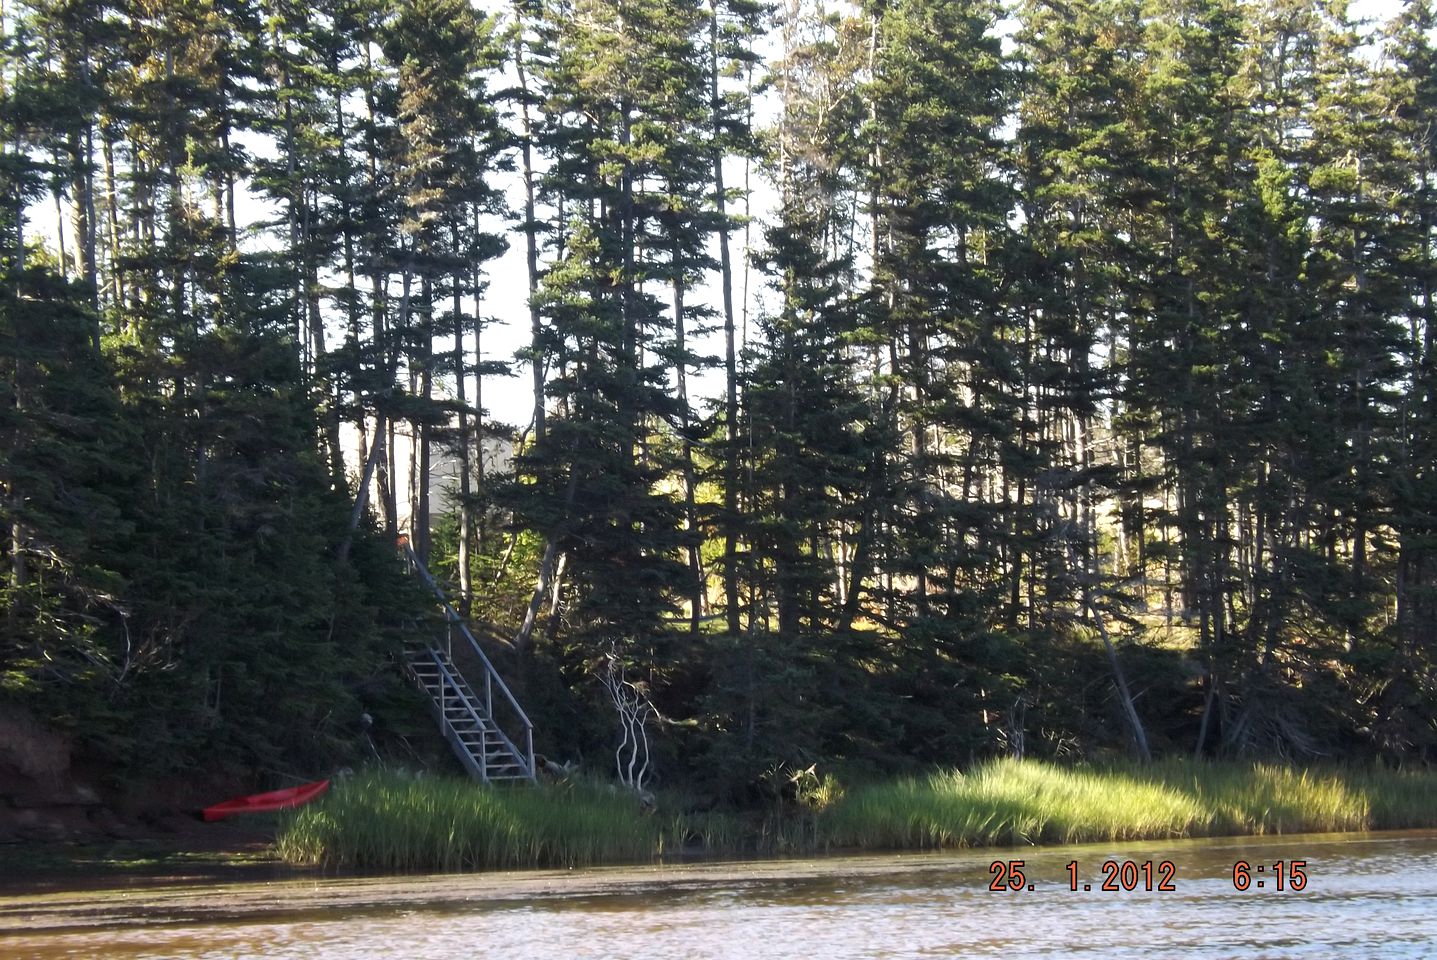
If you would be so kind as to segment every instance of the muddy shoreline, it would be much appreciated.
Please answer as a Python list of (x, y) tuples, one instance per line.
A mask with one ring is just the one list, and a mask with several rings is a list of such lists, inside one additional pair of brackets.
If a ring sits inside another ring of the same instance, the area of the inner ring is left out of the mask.
[(273, 828), (216, 825), (210, 833), (196, 831), (102, 840), (91, 838), (75, 842), (27, 841), (0, 843), (0, 902), (11, 897), (58, 891), (161, 886), (173, 883), (209, 883), (254, 882), (295, 877), (313, 872), (281, 862), (273, 852)]

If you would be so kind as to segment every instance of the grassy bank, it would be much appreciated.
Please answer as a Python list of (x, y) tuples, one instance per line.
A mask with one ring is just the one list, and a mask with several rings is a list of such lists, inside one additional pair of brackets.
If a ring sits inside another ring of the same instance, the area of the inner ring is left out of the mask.
[(275, 845), (281, 857), (293, 863), (334, 865), (391, 871), (500, 869), (528, 866), (577, 866), (645, 860), (663, 852), (664, 831), (660, 819), (643, 815), (633, 796), (584, 782), (536, 787), (484, 788), (457, 778), (412, 779), (371, 772), (339, 783), (320, 801), (299, 810), (281, 826)]
[(1039, 763), (1006, 761), (985, 765), (969, 773), (944, 772), (856, 789), (824, 818), (824, 837), (835, 846), (868, 849), (904, 849), (1024, 843), (1071, 843), (1116, 840), (1306, 832), (1330, 832), (1437, 825), (1437, 774), (1382, 771), (1307, 771), (1267, 765), (1164, 763), (1148, 768), (1063, 768)]
[(831, 783), (809, 795), (812, 802), (756, 813), (685, 813), (673, 798), (661, 798), (658, 812), (644, 812), (632, 795), (590, 782), (488, 790), (458, 779), (408, 779), (374, 772), (345, 782), (319, 802), (296, 812), (282, 824), (276, 845), (282, 858), (294, 863), (395, 871), (555, 867), (637, 862), (684, 853), (721, 856), (945, 848), (990, 845), (1378, 829), (1437, 826), (1437, 773), (1334, 769), (1306, 771), (1268, 765), (1164, 763), (1148, 767), (1067, 768), (1036, 762), (990, 761), (966, 773), (951, 771), (840, 790)]

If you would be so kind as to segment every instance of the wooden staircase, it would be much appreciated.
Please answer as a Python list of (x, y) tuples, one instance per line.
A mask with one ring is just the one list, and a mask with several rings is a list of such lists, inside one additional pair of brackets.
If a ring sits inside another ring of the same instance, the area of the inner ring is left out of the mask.
[[(405, 647), (405, 669), (412, 681), (428, 695), (434, 717), (458, 759), (473, 778), (486, 783), (509, 780), (533, 780), (535, 776), (532, 724), (441, 588), (415, 554), (406, 535), (399, 544), (410, 569), (424, 581), (442, 605), (447, 627), (443, 638), (419, 639)], [(471, 686), (454, 662), (454, 643), (457, 638), (471, 663), (477, 665), (478, 688)]]

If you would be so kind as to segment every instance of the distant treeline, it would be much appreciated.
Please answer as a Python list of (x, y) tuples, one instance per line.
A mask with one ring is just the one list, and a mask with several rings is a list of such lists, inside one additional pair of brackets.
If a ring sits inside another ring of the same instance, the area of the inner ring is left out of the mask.
[[(463, 0), (21, 0), (0, 16), (0, 510), (4, 517), (0, 690), (75, 733), (90, 757), (149, 772), (214, 761), (240, 769), (313, 768), (351, 753), (360, 703), (391, 695), (385, 659), (420, 604), (387, 554), (407, 515), (415, 548), (452, 584), (459, 606), (504, 653), (549, 754), (607, 756), (616, 728), (594, 670), (612, 654), (654, 708), (658, 775), (752, 784), (814, 762), (889, 767), (1007, 753), (1430, 757), (1437, 735), (1437, 357), (1434, 353), (1437, 70), (1431, 0), (1413, 0), (1387, 25), (1356, 24), (1340, 0), (903, 1), (827, 6), (803, 0), (536, 0), (485, 13)], [(509, 363), (480, 359), (488, 265), (512, 243), (527, 255), (529, 346)], [(477, 402), (487, 379), (515, 373), (533, 378), (529, 423), (499, 424)], [(447, 449), (460, 460), (456, 511), (430, 503), (432, 459)], [(515, 444), (513, 470), (496, 473), (476, 452), (497, 437)], [(713, 403), (690, 396), (691, 380), (711, 368), (725, 386)], [(751, 217), (758, 194), (775, 198), (772, 217)]]

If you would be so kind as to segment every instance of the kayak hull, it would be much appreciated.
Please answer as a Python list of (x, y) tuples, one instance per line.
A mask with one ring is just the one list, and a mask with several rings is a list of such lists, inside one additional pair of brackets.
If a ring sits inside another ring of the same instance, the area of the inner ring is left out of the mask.
[(230, 799), (203, 809), (201, 813), (203, 821), (212, 822), (241, 814), (267, 812), (297, 807), (316, 799), (328, 789), (331, 782), (328, 779), (284, 789)]

